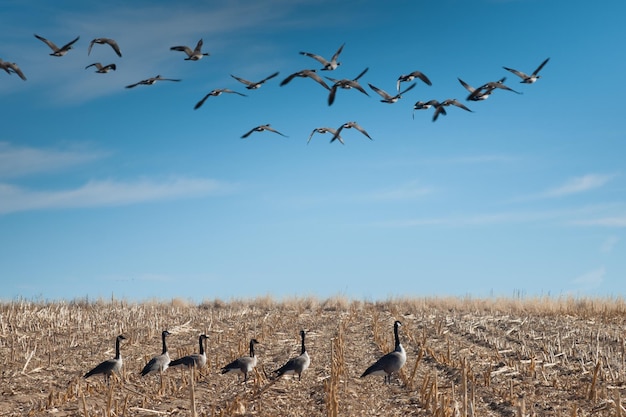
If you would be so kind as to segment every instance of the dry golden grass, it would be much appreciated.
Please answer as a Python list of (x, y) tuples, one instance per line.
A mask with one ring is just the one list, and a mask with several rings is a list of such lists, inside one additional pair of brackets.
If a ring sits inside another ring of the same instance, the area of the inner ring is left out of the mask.
[[(187, 300), (132, 302), (113, 300), (77, 300), (70, 302), (42, 302), (19, 300), (0, 304), (1, 416), (45, 415), (66, 416), (227, 416), (238, 415), (261, 416), (463, 416), (626, 416), (621, 400), (626, 388), (625, 338), (626, 304), (622, 298), (503, 298), (493, 299), (455, 298), (400, 298), (374, 302), (353, 300), (340, 296), (324, 300), (308, 297), (279, 300), (267, 296), (249, 300), (205, 300), (199, 305)], [(162, 391), (158, 375), (140, 376), (139, 371), (152, 356), (160, 353), (160, 333), (165, 328), (173, 334), (167, 340), (172, 359), (197, 351), (197, 336), (202, 333), (208, 334), (207, 367), (194, 375), (187, 370), (167, 369)], [(391, 385), (383, 385), (383, 377), (358, 378), (372, 361), (393, 348), (392, 324), (395, 319), (402, 320), (401, 339), (408, 356), (407, 364)], [(128, 339), (121, 344), (124, 361), (123, 381), (113, 378), (109, 387), (97, 376), (85, 381), (81, 376), (98, 363), (114, 355), (114, 338), (123, 333)], [(289, 377), (270, 381), (269, 373), (299, 353), (299, 329), (307, 329), (307, 349), (311, 357), (311, 366), (300, 382)], [(236, 357), (247, 354), (249, 338), (256, 337), (262, 344), (257, 346), (259, 365), (247, 384), (242, 384), (235, 375), (219, 375), (219, 369)]]

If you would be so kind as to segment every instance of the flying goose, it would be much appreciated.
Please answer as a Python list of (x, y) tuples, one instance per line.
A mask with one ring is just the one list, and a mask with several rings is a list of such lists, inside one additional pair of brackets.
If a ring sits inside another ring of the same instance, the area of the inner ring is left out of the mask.
[(185, 52), (187, 56), (186, 60), (196, 61), (200, 60), (204, 56), (209, 56), (209, 53), (202, 53), (203, 40), (201, 38), (197, 43), (193, 51), (189, 46), (174, 46), (170, 48), (170, 50), (179, 51)]
[(22, 80), (26, 80), (25, 76), (19, 67), (16, 63), (7, 62), (0, 59), (0, 69), (2, 69), (9, 74), (14, 73), (16, 73)]
[[(424, 110), (429, 109), (439, 103), (438, 102), (437, 100), (431, 100), (427, 102), (422, 101), (418, 101), (414, 104), (413, 111), (413, 117), (414, 119), (415, 110)], [(442, 109), (442, 113), (446, 115), (445, 109)]]
[(215, 89), (210, 92), (203, 97), (200, 101), (198, 101), (194, 107), (196, 110), (202, 106), (206, 100), (210, 97), (215, 96), (215, 97), (220, 95), (223, 93), (228, 93), (237, 94), (241, 96), (248, 96), (245, 94), (243, 94), (233, 90), (226, 88), (222, 89)]
[(45, 38), (36, 34), (33, 35), (40, 40), (47, 44), (53, 51), (50, 55), (60, 57), (66, 54), (69, 50), (73, 48), (74, 43), (79, 40), (79, 36), (75, 38), (75, 39), (64, 45), (60, 48), (52, 42)]
[(335, 99), (336, 92), (338, 88), (347, 89), (354, 88), (366, 95), (369, 96), (369, 95), (358, 82), (358, 79), (364, 75), (368, 70), (366, 67), (358, 76), (353, 79), (337, 79), (325, 77), (334, 83), (330, 90), (330, 93), (328, 99), (328, 106), (332, 105)]
[(330, 61), (329, 61), (322, 57), (318, 55), (312, 53), (306, 52), (300, 52), (300, 54), (310, 57), (316, 60), (324, 66), (320, 70), (326, 70), (331, 71), (336, 69), (341, 63), (337, 61), (339, 55), (342, 51), (345, 44), (344, 42), (338, 49), (332, 57)]
[(254, 345), (260, 343), (254, 338), (250, 340), (249, 349), (250, 354), (247, 356), (241, 357), (234, 360), (225, 366), (221, 369), (221, 373), (224, 374), (233, 372), (237, 372), (244, 375), (244, 382), (247, 381), (248, 375), (253, 369), (257, 364), (257, 358), (254, 351)]
[(380, 358), (373, 364), (369, 367), (366, 370), (361, 376), (361, 378), (370, 375), (384, 375), (384, 383), (391, 383), (391, 376), (394, 372), (398, 372), (403, 367), (406, 362), (406, 353), (399, 340), (398, 331), (398, 327), (401, 326), (401, 322), (396, 320), (394, 324), (395, 348), (393, 352), (388, 353)]
[(207, 360), (204, 347), (204, 340), (208, 339), (208, 336), (202, 333), (199, 337), (199, 353), (194, 353), (174, 360), (169, 363), (169, 367), (174, 367), (182, 365), (188, 367), (197, 367), (201, 368), (205, 366)]
[(154, 372), (162, 373), (167, 369), (171, 361), (168, 352), (166, 344), (166, 337), (170, 335), (170, 331), (164, 330), (161, 335), (162, 341), (162, 353), (154, 357), (146, 364), (141, 372), (141, 375), (144, 376)]
[(107, 384), (109, 384), (109, 378), (114, 372), (120, 376), (120, 372), (122, 368), (123, 362), (120, 352), (120, 341), (127, 339), (122, 335), (116, 336), (115, 353), (116, 351), (114, 359), (109, 359), (102, 362), (88, 372), (83, 376), (86, 379), (93, 375), (102, 374), (104, 375), (104, 378)]
[(283, 86), (287, 84), (296, 77), (300, 77), (305, 78), (307, 77), (312, 79), (317, 82), (325, 88), (330, 91), (330, 88), (319, 75), (318, 76), (314, 69), (310, 70), (309, 69), (305, 69), (294, 73), (290, 75), (281, 82), (279, 86)]
[(403, 82), (408, 82), (412, 81), (416, 78), (420, 79), (425, 83), (430, 86), (432, 86), (431, 82), (426, 75), (421, 72), (416, 70), (408, 74), (399, 76), (397, 82), (397, 91), (400, 91), (400, 84)]
[(95, 66), (97, 70), (94, 72), (99, 73), (107, 73), (111, 70), (115, 71), (116, 69), (116, 64), (112, 63), (105, 66), (103, 66), (100, 62), (96, 62), (85, 67), (85, 69)]
[(174, 79), (164, 78), (160, 76), (162, 75), (157, 75), (156, 77), (152, 77), (127, 86), (124, 88), (133, 88), (139, 85), (153, 85), (155, 82), (160, 81), (171, 81), (178, 82), (182, 80), (178, 79)]
[(107, 44), (111, 46), (115, 52), (119, 57), (122, 57), (122, 55), (119, 47), (116, 41), (112, 39), (108, 38), (94, 38), (90, 43), (88, 49), (88, 55), (89, 55), (94, 44)]
[(543, 68), (550, 58), (546, 58), (535, 70), (531, 75), (528, 75), (523, 72), (507, 67), (502, 67), (506, 70), (511, 72), (516, 75), (522, 79), (521, 83), (531, 84), (536, 82), (541, 76), (538, 75), (539, 71)]
[(416, 86), (416, 83), (411, 84), (411, 85), (401, 92), (399, 92), (395, 96), (391, 96), (390, 94), (383, 90), (375, 86), (368, 82), (369, 87), (383, 98), (379, 101), (391, 104), (397, 102), (402, 96), (402, 95)]
[(276, 376), (276, 378), (280, 378), (284, 375), (293, 375), (297, 374), (300, 381), (301, 379), (301, 374), (309, 367), (310, 363), (310, 358), (306, 350), (305, 345), (305, 331), (301, 329), (300, 333), (301, 339), (301, 353), (299, 356), (292, 358), (286, 362), (283, 366), (273, 372)]
[[(367, 132), (360, 125), (353, 121), (350, 121), (345, 123), (337, 129), (330, 141), (331, 143), (335, 140), (340, 138), (340, 134), (343, 129), (345, 128), (350, 129), (348, 128), (353, 128), (357, 130), (371, 140), (373, 140)], [(344, 142), (340, 140), (342, 143)]]
[(231, 77), (244, 84), (245, 84), (247, 89), (256, 89), (260, 88), (262, 84), (271, 79), (275, 77), (280, 73), (276, 72), (257, 82), (248, 81), (248, 80), (235, 76), (231, 74)]
[(333, 137), (343, 144), (345, 144), (343, 140), (339, 134), (338, 135), (337, 129), (326, 127), (321, 127), (319, 128), (315, 128), (311, 133), (307, 141), (307, 145), (308, 144), (315, 133), (320, 133), (322, 134), (329, 133), (333, 134)]
[(437, 100), (431, 100), (427, 103), (435, 107), (435, 111), (433, 115), (432, 122), (436, 121), (440, 113), (441, 114), (445, 115), (447, 114), (444, 108), (453, 105), (465, 110), (469, 112), (474, 112), (456, 99), (447, 99), (442, 102), (438, 102)]
[(240, 137), (243, 139), (246, 138), (252, 134), (254, 132), (261, 132), (266, 130), (269, 131), (276, 133), (284, 137), (289, 137), (285, 135), (276, 130), (271, 127), (270, 128), (270, 124), (266, 124), (264, 125), (260, 125), (250, 130)]
[(504, 84), (506, 77), (504, 77), (499, 80), (486, 83), (477, 88), (474, 88), (459, 78), (458, 79), (459, 81), (470, 93), (467, 98), (468, 101), (479, 101), (487, 99), (496, 89), (502, 89), (507, 90), (513, 92), (517, 94), (523, 94), (520, 92), (516, 91), (509, 87)]

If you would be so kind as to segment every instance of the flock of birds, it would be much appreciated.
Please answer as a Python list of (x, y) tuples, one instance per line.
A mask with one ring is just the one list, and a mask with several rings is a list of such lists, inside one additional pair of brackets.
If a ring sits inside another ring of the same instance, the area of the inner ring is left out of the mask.
[[(309, 78), (328, 91), (328, 106), (334, 104), (338, 90), (356, 90), (369, 97), (367, 90), (358, 81), (370, 68), (366, 68), (354, 78), (334, 78), (327, 76), (321, 77), (315, 69), (304, 69), (291, 74), (280, 82), (280, 86), (285, 86), (295, 78)], [(396, 92), (390, 93), (368, 82), (369, 88), (381, 97), (380, 102), (391, 104), (396, 103), (406, 93), (414, 88), (418, 80), (431, 87), (432, 81), (422, 72), (418, 70), (399, 76), (396, 82)], [(506, 76), (496, 81), (491, 81), (474, 88), (458, 77), (459, 82), (469, 92), (466, 101), (484, 101), (496, 90), (510, 91), (517, 94), (521, 93), (504, 84)], [(417, 101), (413, 107), (413, 118), (416, 110), (435, 109), (431, 120), (436, 121), (440, 115), (447, 115), (446, 107), (454, 106), (469, 112), (473, 111), (454, 97), (440, 101), (434, 99), (427, 101)], [(343, 130), (353, 128), (372, 141), (372, 138), (363, 127), (353, 120), (343, 124), (337, 128), (321, 127), (313, 129), (308, 138), (307, 144), (316, 133), (332, 135), (330, 142), (338, 141), (344, 144), (341, 134)], [(333, 72), (342, 64), (338, 59), (346, 44), (342, 44), (330, 59), (310, 52), (300, 52), (301, 55), (312, 58), (321, 65), (320, 71)], [(198, 61), (211, 54), (202, 51), (203, 41), (201, 38), (193, 48), (183, 45), (169, 47), (173, 51), (184, 52), (188, 61)], [(548, 57), (530, 74), (508, 67), (503, 68), (519, 77), (524, 84), (533, 84), (541, 77), (539, 73), (549, 60)], [(74, 39), (60, 47), (51, 41), (39, 35), (33, 35), (46, 44), (52, 51), (50, 56), (61, 57), (67, 54), (80, 37)], [(280, 72), (276, 72), (258, 81), (252, 81), (231, 74), (232, 78), (242, 84), (249, 90), (259, 89), (266, 82), (278, 76)], [(113, 38), (96, 38), (90, 41), (87, 52), (89, 56), (94, 45), (109, 45), (119, 57), (123, 57), (120, 48)], [(210, 91), (195, 104), (194, 110), (201, 108), (208, 98), (225, 94), (247, 95), (226, 87)], [(181, 79), (167, 78), (158, 75), (124, 86), (130, 89), (142, 85), (152, 85), (159, 81), (179, 82)], [(17, 63), (0, 60), (0, 68), (9, 74), (17, 74), (22, 80), (27, 79)], [(268, 124), (264, 124), (252, 128), (241, 136), (243, 140), (253, 133), (266, 131), (288, 137)], [(104, 65), (98, 61), (85, 67), (85, 69), (95, 67), (95, 72), (104, 74), (117, 69), (116, 63)], [(413, 82), (402, 90), (401, 84)]]
[[(165, 329), (162, 333), (162, 353), (152, 358), (142, 369), (141, 376), (158, 373), (163, 385), (163, 374), (168, 368), (181, 366), (189, 368), (202, 368), (206, 366), (207, 359), (205, 351), (205, 341), (209, 337), (203, 333), (199, 337), (199, 348), (198, 352), (172, 360), (169, 355), (165, 338), (171, 334)], [(405, 350), (400, 342), (398, 329), (401, 325), (401, 321), (394, 321), (394, 329), (395, 347), (393, 351), (382, 356), (362, 373), (361, 378), (371, 375), (377, 375), (384, 376), (384, 383), (391, 383), (391, 376), (402, 368), (406, 362), (406, 354)], [(285, 375), (297, 375), (300, 381), (303, 372), (307, 370), (310, 364), (310, 358), (305, 345), (305, 330), (300, 330), (301, 342), (301, 353), (287, 361), (284, 365), (272, 372), (273, 378), (279, 378)], [(83, 378), (88, 378), (94, 375), (103, 375), (107, 385), (113, 374), (121, 375), (123, 361), (120, 350), (120, 343), (127, 338), (121, 334), (116, 338), (115, 347), (115, 357), (102, 362), (86, 373)], [(248, 380), (248, 375), (258, 365), (254, 347), (261, 342), (254, 338), (249, 343), (249, 356), (244, 356), (236, 359), (221, 368), (221, 374), (236, 373), (243, 377), (244, 382)]]

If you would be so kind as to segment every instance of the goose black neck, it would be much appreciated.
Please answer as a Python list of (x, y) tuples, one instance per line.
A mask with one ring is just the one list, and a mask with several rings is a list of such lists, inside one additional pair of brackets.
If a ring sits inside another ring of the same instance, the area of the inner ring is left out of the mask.
[(398, 330), (398, 322), (395, 322), (394, 325), (395, 346), (396, 349), (398, 349), (400, 345), (399, 335)]
[(162, 354), (163, 354), (167, 353), (166, 340), (167, 333), (163, 332), (162, 335)]
[(306, 350), (305, 347), (305, 332), (303, 331), (301, 331), (301, 354), (304, 354)]
[(204, 337), (201, 335), (199, 338), (199, 351), (200, 355), (203, 355), (204, 353)]
[(118, 336), (116, 339), (116, 352), (115, 359), (120, 359), (120, 339)]
[(254, 343), (252, 339), (250, 342), (250, 357), (254, 357), (255, 356), (254, 349)]

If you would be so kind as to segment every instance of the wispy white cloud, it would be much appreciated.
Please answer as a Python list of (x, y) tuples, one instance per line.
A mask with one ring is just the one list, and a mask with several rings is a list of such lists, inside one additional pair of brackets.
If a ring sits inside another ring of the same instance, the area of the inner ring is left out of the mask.
[(33, 174), (60, 170), (94, 161), (108, 156), (108, 153), (103, 151), (85, 148), (84, 146), (75, 146), (62, 149), (51, 149), (37, 148), (25, 146), (16, 146), (8, 142), (0, 142), (0, 178), (13, 178)]
[(611, 253), (616, 245), (620, 242), (620, 238), (616, 236), (610, 236), (603, 242), (600, 248), (601, 252), (604, 253)]
[(232, 190), (233, 186), (210, 179), (202, 178), (189, 178), (177, 177), (159, 181), (144, 179), (128, 182), (110, 181), (91, 181), (76, 189), (47, 191), (31, 190), (9, 184), (0, 184), (0, 214), (31, 210), (117, 206), (128, 205), (156, 201), (198, 197), (225, 192)]
[(579, 276), (572, 280), (572, 284), (583, 288), (588, 290), (597, 288), (603, 284), (606, 274), (606, 270), (604, 266), (596, 269), (589, 271)]
[(560, 186), (549, 190), (543, 194), (547, 197), (557, 197), (589, 191), (603, 186), (612, 179), (614, 175), (589, 174), (572, 179)]
[(618, 215), (619, 216), (596, 217), (598, 218), (579, 220), (572, 223), (585, 226), (594, 226), (617, 227), (626, 227), (626, 215)]

